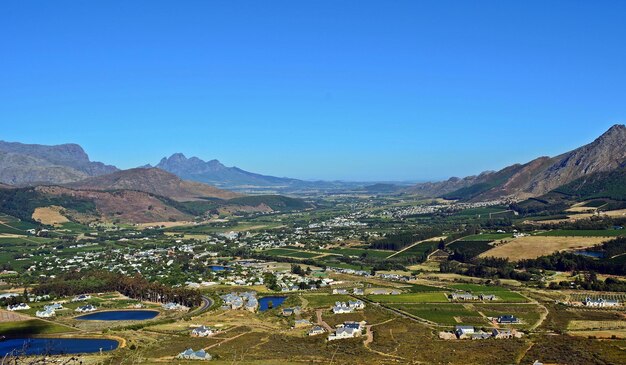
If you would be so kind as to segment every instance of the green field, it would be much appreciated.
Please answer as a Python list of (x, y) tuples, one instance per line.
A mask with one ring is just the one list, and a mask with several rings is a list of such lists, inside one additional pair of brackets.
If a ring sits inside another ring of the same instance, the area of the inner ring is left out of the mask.
[(272, 256), (281, 256), (307, 259), (316, 257), (321, 255), (319, 253), (315, 253), (303, 251), (288, 249), (283, 249), (277, 248), (279, 249), (270, 249), (261, 252), (264, 254)]
[(413, 257), (420, 257), (424, 255), (437, 249), (439, 242), (435, 241), (430, 241), (426, 242), (422, 242), (392, 257), (392, 259), (397, 259)]
[(508, 238), (513, 238), (513, 235), (509, 233), (482, 233), (484, 234), (479, 234), (467, 236), (462, 238), (461, 240), (464, 241), (491, 241), (500, 240)]
[(74, 329), (49, 322), (36, 319), (31, 320), (11, 322), (0, 322), (0, 335), (35, 335), (52, 334), (68, 332), (73, 332)]
[(553, 230), (551, 231), (543, 232), (536, 234), (539, 236), (572, 236), (579, 237), (583, 236), (592, 237), (613, 237), (626, 235), (626, 231), (622, 230)]
[(517, 317), (522, 321), (524, 325), (531, 326), (539, 320), (540, 316), (540, 308), (534, 305), (512, 304), (475, 304), (474, 307), (479, 311), (488, 317), (497, 317), (503, 315), (511, 314)]
[(447, 303), (449, 302), (444, 292), (427, 292), (425, 293), (411, 293), (396, 295), (368, 295), (367, 298), (373, 302), (384, 303)]
[(325, 250), (319, 250), (319, 252), (342, 255), (345, 256), (355, 256), (360, 257), (364, 254), (369, 257), (380, 259), (386, 259), (389, 255), (393, 254), (393, 251), (387, 251), (371, 249), (347, 248), (335, 248), (337, 249)]
[(499, 302), (503, 302), (520, 303), (528, 302), (528, 299), (523, 296), (519, 293), (513, 292), (505, 288), (496, 286), (490, 286), (475, 284), (453, 284), (448, 287), (455, 289), (473, 293), (477, 295), (482, 294), (493, 294), (497, 297)]
[[(482, 325), (486, 325), (487, 321), (478, 313), (478, 311), (465, 308), (462, 304), (392, 304), (389, 306), (398, 309), (413, 315), (441, 325), (454, 325), (461, 324)], [(460, 322), (455, 319), (456, 316), (460, 321)]]
[(409, 292), (416, 293), (437, 292), (443, 291), (447, 291), (447, 289), (443, 288), (425, 285), (417, 284), (410, 284), (410, 286), (408, 287), (402, 287), (402, 289), (408, 289)]

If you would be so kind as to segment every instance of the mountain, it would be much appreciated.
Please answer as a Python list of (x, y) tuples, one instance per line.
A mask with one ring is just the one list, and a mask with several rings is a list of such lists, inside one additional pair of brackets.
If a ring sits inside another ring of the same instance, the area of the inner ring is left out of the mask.
[(510, 166), (496, 172), (488, 172), (462, 179), (454, 178), (443, 182), (419, 184), (406, 190), (410, 193), (421, 194), (425, 196), (439, 196), (467, 201), (475, 201), (496, 199), (506, 197), (523, 199), (540, 196), (578, 179), (597, 173), (608, 172), (618, 169), (624, 166), (626, 162), (626, 127), (622, 125), (615, 125), (591, 143), (555, 157), (541, 157), (525, 164), (518, 164)]
[(185, 181), (173, 174), (157, 168), (135, 168), (133, 169), (117, 171), (110, 174), (90, 178), (64, 185), (75, 189), (109, 191), (118, 190), (129, 190), (145, 192), (152, 194), (169, 198), (178, 201), (187, 201), (202, 200), (207, 198), (230, 199), (240, 197), (241, 194), (219, 189), (212, 186), (196, 182)]
[(217, 160), (204, 161), (196, 157), (186, 158), (184, 154), (180, 153), (176, 153), (167, 158), (163, 158), (155, 167), (172, 173), (183, 179), (207, 183), (213, 185), (226, 187), (267, 186), (286, 186), (299, 183), (301, 180), (286, 178), (282, 178), (258, 174), (250, 172), (234, 167), (228, 167), (224, 165)]
[(76, 181), (93, 176), (97, 176), (117, 171), (116, 167), (97, 162), (91, 161), (83, 149), (78, 144), (66, 144), (50, 146), (34, 144), (26, 144), (0, 141), (0, 182), (15, 185), (58, 184)]

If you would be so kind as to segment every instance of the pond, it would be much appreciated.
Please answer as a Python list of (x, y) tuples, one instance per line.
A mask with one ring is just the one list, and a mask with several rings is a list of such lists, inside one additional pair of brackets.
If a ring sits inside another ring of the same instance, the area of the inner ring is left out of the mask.
[(211, 271), (219, 271), (232, 270), (232, 268), (226, 266), (216, 265), (212, 265), (208, 266)]
[(102, 351), (108, 351), (116, 349), (119, 344), (117, 341), (109, 339), (86, 339), (64, 338), (13, 338), (0, 341), (0, 357), (3, 357), (15, 350), (14, 354), (25, 355), (40, 355), (47, 354), (51, 355), (62, 354), (95, 353)]
[[(258, 299), (259, 305), (259, 310), (261, 311), (265, 311), (269, 309), (275, 308), (280, 306), (287, 298), (288, 297), (280, 296), (267, 296)], [(271, 301), (272, 306), (270, 307), (269, 305)]]
[(581, 251), (575, 251), (572, 253), (579, 255), (595, 258), (604, 258), (604, 254), (603, 252), (593, 251), (579, 250)]
[(76, 317), (76, 319), (81, 320), (90, 320), (113, 321), (125, 321), (144, 320), (151, 319), (157, 316), (160, 312), (153, 310), (118, 310), (114, 311), (108, 311), (96, 312)]

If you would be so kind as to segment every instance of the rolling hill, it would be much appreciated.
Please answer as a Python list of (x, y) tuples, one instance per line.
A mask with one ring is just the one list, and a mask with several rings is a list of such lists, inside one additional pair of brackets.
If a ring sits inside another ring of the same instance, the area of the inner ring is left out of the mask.
[(242, 196), (241, 194), (219, 189), (212, 186), (196, 182), (185, 181), (173, 174), (157, 168), (136, 168), (132, 169), (119, 171), (109, 174), (90, 178), (73, 183), (67, 184), (65, 186), (76, 189), (83, 190), (99, 190), (103, 191), (122, 190), (130, 190), (146, 192), (151, 194), (166, 197), (178, 201), (185, 201), (202, 200), (207, 198), (230, 199)]

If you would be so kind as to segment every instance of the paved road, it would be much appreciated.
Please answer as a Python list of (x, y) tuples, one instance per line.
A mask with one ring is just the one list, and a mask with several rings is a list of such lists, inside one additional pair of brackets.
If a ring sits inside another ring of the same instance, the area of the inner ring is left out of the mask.
[(206, 312), (213, 304), (213, 300), (210, 298), (206, 296), (202, 296), (201, 298), (203, 302), (203, 304), (198, 308), (191, 312), (191, 314), (196, 315)]

